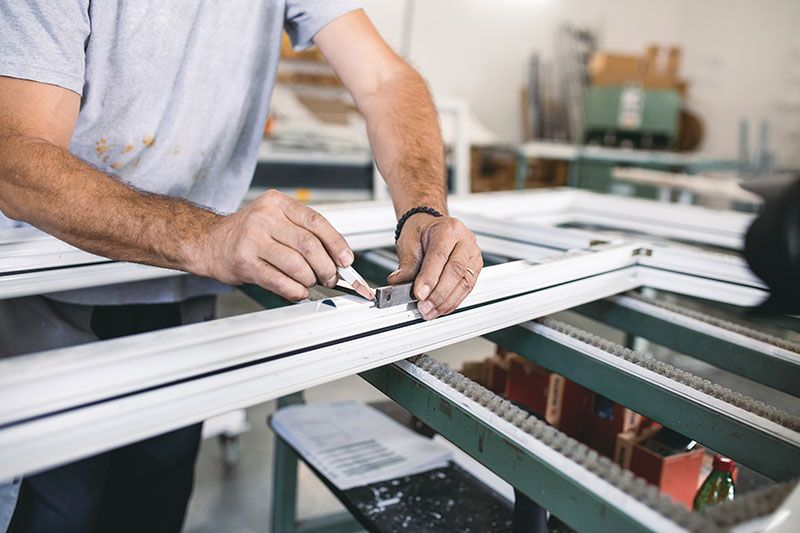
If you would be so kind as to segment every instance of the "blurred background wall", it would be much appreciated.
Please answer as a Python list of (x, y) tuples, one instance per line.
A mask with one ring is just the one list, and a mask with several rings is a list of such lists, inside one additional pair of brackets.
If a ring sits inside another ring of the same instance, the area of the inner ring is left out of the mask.
[[(651, 43), (679, 45), (683, 50), (682, 75), (689, 81), (688, 108), (698, 110), (707, 128), (701, 151), (712, 155), (736, 157), (739, 121), (744, 117), (754, 124), (762, 120), (771, 121), (771, 145), (779, 165), (800, 166), (800, 154), (795, 148), (800, 141), (800, 0), (605, 0), (364, 0), (366, 10), (390, 45), (407, 56), (429, 81), (435, 95), (466, 98), (475, 114), (504, 141), (518, 142), (522, 135), (519, 91), (525, 83), (527, 59), (533, 51), (552, 58), (556, 29), (564, 20), (597, 33), (599, 49), (638, 53)], [(772, 28), (766, 33), (755, 29)]]

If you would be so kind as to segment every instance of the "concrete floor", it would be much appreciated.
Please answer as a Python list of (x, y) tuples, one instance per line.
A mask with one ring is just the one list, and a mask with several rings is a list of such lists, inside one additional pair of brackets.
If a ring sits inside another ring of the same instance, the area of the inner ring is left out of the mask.
[[(265, 421), (275, 408), (275, 401), (249, 408), (246, 415), (252, 428), (240, 437), (241, 455), (238, 464), (230, 469), (224, 465), (222, 449), (216, 438), (203, 441), (197, 464), (195, 489), (190, 505), (185, 531), (189, 533), (233, 532), (268, 532), (272, 492), (271, 479), (274, 436)], [(695, 359), (647, 343), (640, 338), (636, 349), (648, 351), (653, 356), (796, 414), (800, 414), (800, 407), (796, 399), (740, 377), (732, 375)], [(341, 506), (328, 490), (305, 466), (301, 465), (298, 490), (298, 515), (301, 519), (342, 510)], [(356, 375), (305, 391), (307, 402), (359, 399), (370, 402), (387, 398)], [(458, 369), (465, 360), (480, 360), (493, 353), (495, 345), (479, 338), (431, 352), (434, 357)], [(259, 306), (239, 293), (232, 293), (221, 298), (218, 308), (218, 316), (227, 316), (260, 310)], [(623, 342), (620, 332), (588, 320), (573, 313), (561, 313), (559, 318), (602, 335), (615, 342)], [(765, 480), (757, 475), (747, 478), (759, 486)]]

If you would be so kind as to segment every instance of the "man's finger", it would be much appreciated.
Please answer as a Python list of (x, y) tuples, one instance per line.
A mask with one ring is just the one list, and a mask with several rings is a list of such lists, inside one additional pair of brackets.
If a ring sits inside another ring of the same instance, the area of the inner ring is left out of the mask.
[[(430, 297), (434, 289), (438, 284), (443, 271), (456, 244), (456, 240), (448, 237), (437, 241), (426, 250), (419, 273), (414, 284), (414, 294), (418, 300), (423, 301)], [(422, 305), (420, 309), (422, 312)]]
[(260, 261), (254, 272), (252, 282), (278, 295), (291, 301), (299, 301), (308, 298), (308, 290), (301, 284), (287, 276), (277, 268), (265, 262)]
[(475, 282), (474, 270), (469, 266), (473, 264), (472, 258), (473, 249), (460, 241), (454, 248), (443, 268), (436, 284), (428, 297), (419, 304), (419, 309), (425, 319), (432, 319), (442, 313), (443, 307), (452, 293), (457, 290), (471, 290)]
[(337, 265), (343, 267), (350, 266), (354, 259), (353, 252), (342, 235), (319, 213), (299, 202), (293, 200), (284, 211), (289, 220), (313, 233), (320, 241)]
[(477, 280), (478, 275), (482, 268), (483, 262), (481, 257), (477, 255), (477, 260), (473, 259), (470, 268), (474, 275), (470, 272), (457, 284), (455, 289), (452, 291), (443, 304), (436, 308), (436, 316), (441, 316), (446, 315), (454, 311), (469, 294), (473, 289)]
[(316, 276), (308, 263), (302, 255), (295, 250), (276, 241), (273, 240), (263, 249), (267, 252), (260, 255), (261, 259), (269, 263), (290, 278), (305, 287), (310, 287), (316, 284)]
[(320, 284), (330, 288), (336, 284), (337, 278), (336, 265), (316, 235), (305, 229), (287, 220), (281, 227), (280, 230), (272, 234), (273, 239), (297, 251), (305, 260), (311, 268)]
[(412, 281), (417, 275), (421, 266), (423, 253), (421, 244), (418, 239), (409, 238), (405, 239), (401, 236), (397, 246), (397, 253), (399, 261), (398, 268), (387, 277), (388, 284), (393, 284), (406, 283)]

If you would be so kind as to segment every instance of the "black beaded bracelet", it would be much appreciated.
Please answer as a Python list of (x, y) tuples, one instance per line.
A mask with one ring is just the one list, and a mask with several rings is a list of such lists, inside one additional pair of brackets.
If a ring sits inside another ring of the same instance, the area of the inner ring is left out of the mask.
[(423, 213), (431, 215), (435, 217), (443, 217), (442, 213), (433, 208), (425, 206), (420, 206), (410, 209), (401, 216), (397, 224), (395, 234), (395, 242), (398, 241), (403, 227), (406, 221), (412, 216), (419, 213)]

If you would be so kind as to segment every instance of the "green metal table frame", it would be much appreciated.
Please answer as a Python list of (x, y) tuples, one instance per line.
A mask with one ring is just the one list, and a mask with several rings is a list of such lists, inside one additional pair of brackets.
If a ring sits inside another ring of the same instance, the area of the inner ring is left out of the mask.
[(628, 374), (572, 348), (531, 332), (518, 326), (487, 334), (486, 338), (522, 356), (587, 388), (692, 438), (703, 444), (777, 480), (784, 481), (797, 478), (800, 473), (800, 448), (753, 429), (740, 421), (725, 417), (705, 406), (696, 403), (683, 396)]
[(607, 505), (593, 492), (579, 483), (567, 478), (557, 470), (526, 449), (521, 448), (511, 441), (499, 431), (476, 418), (458, 403), (453, 402), (434, 389), (423, 384), (394, 365), (387, 365), (360, 374), (360, 376), (429, 426), (540, 505), (551, 511), (571, 526), (579, 530), (610, 531), (649, 531), (626, 514), (613, 507)]
[[(514, 326), (484, 336), (488, 339), (516, 352), (544, 367), (689, 436), (777, 480), (786, 480), (800, 475), (800, 450), (733, 420), (723, 417), (703, 406), (597, 361), (576, 350)], [(484, 424), (436, 391), (418, 382), (393, 364), (361, 373), (361, 377), (539, 504), (555, 513), (575, 529), (639, 531), (643, 527), (623, 513), (607, 506), (588, 490), (561, 475), (528, 451), (514, 445), (495, 429)], [(295, 517), (297, 489), (297, 455), (284, 443), (276, 437), (273, 492), (272, 532), (310, 531), (353, 531), (361, 527), (346, 513), (301, 523)], [(666, 338), (656, 330), (664, 324), (655, 324), (640, 313), (623, 317), (604, 300), (581, 307), (580, 311), (627, 332), (626, 344), (631, 344), (635, 336), (654, 337), (666, 345), (716, 364), (721, 363), (708, 346), (718, 350), (727, 350), (732, 346), (699, 336), (692, 341), (692, 332), (684, 331)], [(249, 296), (268, 308), (288, 303), (263, 290), (252, 287), (244, 289)], [(356, 266), (367, 279), (382, 280), (389, 273), (383, 267), (359, 259)], [(738, 353), (721, 367), (737, 373), (745, 372), (744, 360), (752, 354)], [(279, 399), (278, 406), (302, 401), (301, 395)], [(765, 375), (757, 374), (771, 384), (783, 383)], [(747, 366), (748, 375), (753, 369)]]
[[(346, 511), (300, 521), (297, 517), (297, 499), (299, 458), (295, 451), (275, 434), (273, 463), (272, 504), (269, 531), (276, 533), (348, 533), (364, 530), (360, 524)], [(304, 403), (302, 392), (279, 398), (277, 408)]]
[(609, 300), (600, 300), (572, 309), (581, 314), (673, 350), (707, 362), (717, 367), (759, 382), (800, 398), (800, 369), (797, 365), (722, 339), (690, 329), (684, 326), (619, 305)]

